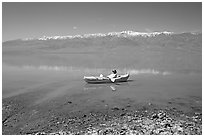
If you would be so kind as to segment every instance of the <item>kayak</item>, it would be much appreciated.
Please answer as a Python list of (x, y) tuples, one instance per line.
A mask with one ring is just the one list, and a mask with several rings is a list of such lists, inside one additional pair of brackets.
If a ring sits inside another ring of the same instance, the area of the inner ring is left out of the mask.
[(103, 77), (95, 76), (84, 76), (84, 80), (88, 83), (96, 84), (105, 83), (113, 83), (122, 82), (126, 82), (128, 80), (129, 76), (129, 74), (125, 74), (123, 75), (119, 75), (118, 77), (114, 78)]

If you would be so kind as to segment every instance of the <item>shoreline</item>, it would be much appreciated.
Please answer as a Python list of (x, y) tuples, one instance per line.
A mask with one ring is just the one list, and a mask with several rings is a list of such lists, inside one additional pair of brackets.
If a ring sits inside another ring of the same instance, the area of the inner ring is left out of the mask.
[(166, 106), (162, 106), (149, 102), (141, 103), (137, 103), (129, 101), (125, 102), (122, 106), (109, 105), (103, 100), (96, 103), (91, 106), (84, 107), (76, 98), (57, 98), (44, 103), (33, 105), (33, 101), (39, 97), (33, 92), (3, 99), (2, 104), (2, 134), (5, 135), (11, 134), (20, 135), (32, 134), (33, 135), (47, 135), (60, 134), (84, 135), (88, 134), (105, 135), (107, 134), (112, 135), (157, 135), (161, 134), (174, 135), (178, 134), (181, 135), (202, 135), (202, 106), (197, 105), (191, 106), (194, 108), (188, 112), (186, 112), (170, 105)]

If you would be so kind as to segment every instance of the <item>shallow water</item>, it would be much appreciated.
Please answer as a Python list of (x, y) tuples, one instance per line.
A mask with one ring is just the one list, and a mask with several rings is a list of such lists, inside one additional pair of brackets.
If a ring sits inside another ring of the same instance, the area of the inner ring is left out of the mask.
[[(90, 104), (98, 101), (103, 100), (110, 104), (117, 104), (117, 100), (123, 100), (127, 99), (132, 100), (138, 103), (141, 102), (149, 102), (159, 104), (166, 104), (173, 99), (178, 102), (185, 100), (190, 100), (194, 97), (193, 101), (201, 103), (202, 99), (201, 97), (202, 93), (202, 76), (197, 73), (190, 73), (186, 74), (180, 73), (164, 73), (156, 70), (152, 71), (143, 69), (144, 70), (134, 70), (138, 73), (132, 73), (132, 74), (127, 82), (122, 83), (96, 84), (88, 84), (83, 81), (83, 76), (90, 73), (98, 75), (108, 69), (101, 69), (95, 70), (91, 69), (84, 71), (83, 72), (81, 67), (78, 71), (69, 69), (65, 71), (63, 70), (47, 68), (49, 69), (43, 69), (39, 67), (23, 67), (9, 66), (3, 63), (3, 84), (2, 97), (6, 98), (26, 93), (33, 92), (40, 95), (43, 92), (47, 92), (39, 97), (33, 104), (38, 104), (53, 100), (53, 99), (70, 96), (79, 95), (81, 94), (81, 98), (88, 100)], [(188, 101), (186, 105), (190, 102)]]
[[(3, 99), (6, 98), (33, 92), (37, 95), (39, 94), (39, 98), (32, 103), (37, 104), (48, 102), (58, 98), (64, 98), (68, 96), (77, 96), (85, 101), (87, 100), (91, 103), (97, 103), (97, 101), (104, 100), (110, 103), (116, 104), (120, 103), (121, 99), (128, 99), (137, 102), (153, 102), (159, 104), (166, 104), (171, 101), (187, 105), (192, 102), (202, 104), (202, 52), (199, 50), (179, 49), (172, 47), (161, 47), (148, 45), (144, 46), (130, 46), (106, 47), (102, 46), (94, 47), (69, 47), (58, 49), (53, 49), (34, 46), (28, 46), (3, 46), (2, 51), (2, 79), (2, 95)], [(119, 74), (130, 73), (130, 77), (128, 82), (113, 84), (88, 84), (83, 81), (83, 76), (95, 75), (99, 76), (101, 74), (108, 75), (114, 67), (117, 69)]]

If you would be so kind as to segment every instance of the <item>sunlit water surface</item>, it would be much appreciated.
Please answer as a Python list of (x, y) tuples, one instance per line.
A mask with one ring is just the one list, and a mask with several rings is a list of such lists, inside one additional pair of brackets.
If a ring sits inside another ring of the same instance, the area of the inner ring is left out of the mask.
[(6, 98), (26, 93), (33, 92), (37, 94), (46, 91), (46, 93), (33, 103), (38, 104), (52, 100), (59, 97), (76, 95), (88, 95), (88, 100), (103, 100), (111, 102), (111, 101), (119, 99), (129, 99), (133, 100), (137, 102), (151, 102), (159, 104), (163, 104), (172, 99), (189, 99), (196, 98), (196, 101), (201, 102), (202, 88), (202, 78), (201, 73), (195, 72), (186, 73), (165, 71), (161, 71), (153, 69), (147, 68), (142, 69), (126, 68), (119, 68), (118, 70), (119, 74), (130, 73), (130, 77), (128, 81), (123, 83), (97, 84), (88, 84), (83, 80), (83, 76), (88, 75), (98, 75), (102, 74), (106, 75), (112, 70), (108, 68), (78, 68), (62, 66), (45, 66), (47, 65), (37, 66), (26, 65), (20, 66), (14, 66), (3, 64), (2, 70), (3, 72), (3, 87), (2, 94), (3, 98)]

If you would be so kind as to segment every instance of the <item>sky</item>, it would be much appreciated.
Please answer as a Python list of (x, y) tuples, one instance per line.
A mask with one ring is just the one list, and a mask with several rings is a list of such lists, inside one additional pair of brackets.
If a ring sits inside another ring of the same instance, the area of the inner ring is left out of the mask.
[(62, 36), (67, 35), (71, 35), (95, 33), (100, 33), (117, 32), (121, 31), (128, 30), (143, 32), (165, 31), (178, 32), (202, 32), (202, 2), (171, 3), (167, 2), (159, 3), (147, 2), (143, 3), (135, 2), (130, 2), (126, 3), (122, 2), (116, 2), (110, 3), (106, 2), (102, 3), (96, 3), (80, 2), (76, 3), (66, 2), (43, 2), (45, 3), (40, 2), (36, 3), (32, 2), (23, 3), (25, 2), (2, 2), (2, 41), (6, 41), (11, 40), (22, 38), (36, 38), (44, 36), (54, 36), (58, 35)]

